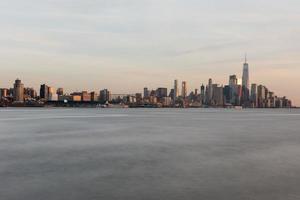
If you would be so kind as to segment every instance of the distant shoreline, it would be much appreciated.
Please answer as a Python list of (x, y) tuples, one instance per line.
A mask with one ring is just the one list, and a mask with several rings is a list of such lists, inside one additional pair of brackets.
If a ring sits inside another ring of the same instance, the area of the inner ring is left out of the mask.
[(285, 109), (283, 110), (292, 109), (300, 109), (300, 107), (282, 108), (256, 108), (244, 107), (246, 108), (241, 107), (235, 108), (237, 107), (154, 107), (156, 106), (151, 107), (147, 107), (131, 106), (126, 106), (122, 107), (118, 106), (110, 106), (106, 107), (98, 106), (0, 106), (0, 109), (9, 108), (28, 108), (32, 109), (37, 108), (80, 108), (99, 109), (219, 109), (238, 110), (246, 110), (244, 109), (251, 110), (274, 110)]

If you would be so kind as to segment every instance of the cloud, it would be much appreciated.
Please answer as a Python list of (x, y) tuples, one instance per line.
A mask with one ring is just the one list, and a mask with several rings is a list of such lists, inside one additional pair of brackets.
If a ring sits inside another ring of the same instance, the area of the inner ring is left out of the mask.
[[(56, 81), (57, 72), (71, 73), (73, 77), (67, 84), (70, 88), (92, 87), (91, 83), (86, 85), (81, 75), (91, 73), (86, 69), (93, 70), (93, 85), (108, 85), (117, 90), (117, 82), (109, 83), (109, 77), (120, 77), (132, 83), (128, 87), (138, 83), (137, 89), (144, 86), (143, 82), (154, 85), (165, 84), (176, 76), (194, 83), (206, 81), (207, 76), (216, 77), (217, 81), (227, 81), (227, 75), (234, 73), (241, 74), (241, 64), (244, 53), (248, 51), (252, 74), (262, 79), (261, 73), (267, 76), (263, 71), (278, 71), (283, 70), (286, 78), (299, 84), (294, 75), (299, 66), (300, 35), (299, 16), (300, 1), (290, 0), (261, 0), (214, 0), (210, 1), (198, 0), (84, 0), (11, 0), (0, 2), (1, 9), (0, 20), (1, 33), (0, 60), (1, 64), (0, 85), (6, 85), (17, 72), (25, 74), (29, 85), (36, 83), (36, 74)], [(290, 86), (282, 87), (275, 84), (279, 81), (274, 77), (266, 77), (268, 83), (281, 93), (287, 93), (292, 94)], [(63, 86), (63, 78), (59, 78), (59, 84)], [(82, 80), (76, 83), (76, 79)]]

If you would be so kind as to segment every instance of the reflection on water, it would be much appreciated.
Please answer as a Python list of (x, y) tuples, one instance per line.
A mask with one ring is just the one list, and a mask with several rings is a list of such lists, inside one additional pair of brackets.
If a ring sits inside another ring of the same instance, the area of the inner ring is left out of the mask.
[(139, 200), (166, 199), (178, 200), (187, 199), (228, 199), (232, 200), (249, 199), (275, 200), (288, 199), (300, 199), (300, 110), (244, 110), (240, 111), (216, 109), (0, 109), (0, 200), (39, 199), (62, 200), (101, 199)]

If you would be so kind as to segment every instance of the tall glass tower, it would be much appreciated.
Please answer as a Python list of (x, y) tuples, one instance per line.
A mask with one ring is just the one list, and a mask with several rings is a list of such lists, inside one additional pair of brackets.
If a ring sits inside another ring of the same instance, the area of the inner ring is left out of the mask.
[(249, 90), (249, 86), (250, 88), (249, 83), (249, 66), (247, 62), (247, 56), (245, 56), (245, 62), (243, 66), (243, 70), (242, 81), (242, 86), (247, 89)]
[(182, 97), (185, 98), (187, 97), (187, 85), (186, 81), (183, 81), (182, 84)]
[(23, 102), (24, 100), (24, 86), (22, 82), (20, 82), (22, 81), (18, 79), (16, 80), (15, 80), (13, 93), (14, 101), (19, 102)]
[(246, 105), (248, 103), (249, 99), (249, 92), (250, 88), (249, 79), (249, 66), (247, 62), (247, 56), (245, 56), (245, 62), (243, 66), (242, 84), (242, 100), (244, 105)]
[(174, 91), (173, 96), (174, 94), (173, 99), (175, 101), (179, 95), (178, 84), (178, 80), (174, 80)]

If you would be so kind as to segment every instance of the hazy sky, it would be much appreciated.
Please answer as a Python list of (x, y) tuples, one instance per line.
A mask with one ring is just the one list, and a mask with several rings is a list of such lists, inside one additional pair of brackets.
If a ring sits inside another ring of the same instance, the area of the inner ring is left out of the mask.
[(186, 80), (190, 89), (199, 88), (200, 84), (206, 83), (209, 77), (213, 78), (214, 82), (227, 83), (229, 74), (236, 74), (241, 77), (244, 52), (248, 53), (251, 82), (264, 84), (278, 95), (286, 95), (300, 106), (300, 0), (139, 0), (0, 0), (0, 87), (10, 87), (16, 77), (20, 78), (26, 86), (31, 86), (37, 89), (40, 83), (46, 83), (55, 87), (64, 87), (67, 91), (88, 89), (97, 91), (102, 88), (109, 88), (114, 93), (125, 93), (141, 92), (143, 87), (155, 88), (159, 86), (172, 87), (173, 79)]

